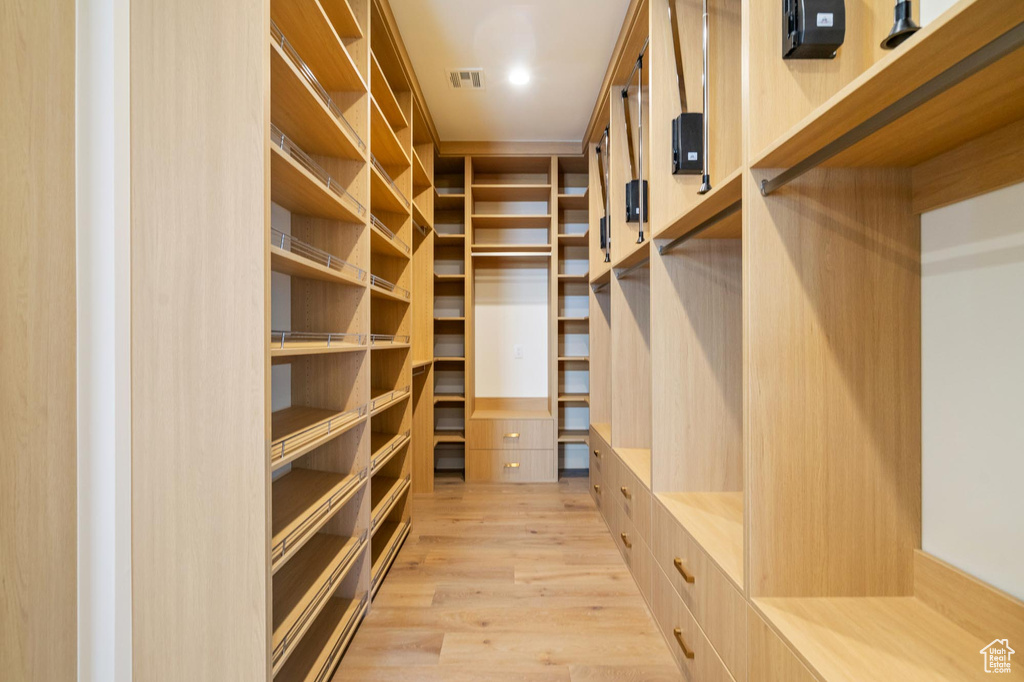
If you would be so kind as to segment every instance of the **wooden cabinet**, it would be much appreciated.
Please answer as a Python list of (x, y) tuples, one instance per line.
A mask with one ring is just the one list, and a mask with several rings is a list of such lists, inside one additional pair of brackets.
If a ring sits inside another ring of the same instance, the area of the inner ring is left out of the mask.
[(468, 426), (467, 445), (470, 450), (540, 450), (553, 448), (555, 441), (553, 421), (548, 419), (527, 420), (523, 419), (471, 419)]
[(466, 467), (466, 482), (493, 482), (506, 483), (551, 482), (557, 480), (557, 470), (552, 451), (548, 450), (521, 450), (517, 449), (495, 450), (485, 450), (471, 449), (467, 452)]

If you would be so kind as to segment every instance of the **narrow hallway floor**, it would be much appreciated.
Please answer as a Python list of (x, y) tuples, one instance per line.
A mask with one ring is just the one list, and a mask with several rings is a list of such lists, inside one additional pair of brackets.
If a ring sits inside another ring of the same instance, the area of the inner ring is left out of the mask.
[(558, 484), (466, 486), (461, 479), (438, 477), (433, 494), (413, 498), (413, 529), (336, 673), (334, 682), (350, 681), (543, 682), (656, 682), (680, 680), (680, 675), (636, 585), (621, 558), (587, 490), (587, 477), (563, 478)]

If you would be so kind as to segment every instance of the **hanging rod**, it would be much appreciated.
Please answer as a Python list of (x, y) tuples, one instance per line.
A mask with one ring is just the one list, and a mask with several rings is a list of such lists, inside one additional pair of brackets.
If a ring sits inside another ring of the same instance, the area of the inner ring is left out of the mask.
[(605, 288), (610, 284), (607, 282), (602, 282), (593, 286), (593, 290), (596, 294)]
[(633, 68), (626, 80), (627, 85), (622, 90), (622, 96), (626, 97), (628, 93), (628, 86), (636, 72), (641, 66), (647, 48), (649, 43), (649, 36), (644, 42)]
[(701, 223), (693, 229), (665, 244), (658, 247), (658, 254), (666, 254), (671, 250), (702, 233), (721, 221), (740, 211), (742, 206), (742, 201), (737, 201)]
[(637, 263), (629, 267), (616, 272), (616, 278), (621, 279), (638, 269), (648, 266), (650, 259), (649, 255)]
[(1024, 45), (1024, 21), (1015, 27), (945, 70), (906, 95), (886, 107), (808, 157), (773, 178), (761, 181), (761, 194), (766, 196), (859, 142), (925, 103), (975, 74)]

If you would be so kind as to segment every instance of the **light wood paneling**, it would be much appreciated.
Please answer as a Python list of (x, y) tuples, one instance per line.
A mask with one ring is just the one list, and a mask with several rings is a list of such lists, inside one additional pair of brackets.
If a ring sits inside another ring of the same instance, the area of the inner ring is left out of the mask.
[(1024, 118), (986, 135), (975, 139), (914, 167), (912, 172), (913, 194), (913, 209), (916, 214), (932, 210), (1024, 181)]
[(650, 448), (651, 439), (650, 269), (643, 267), (622, 278), (614, 277), (610, 287), (612, 316), (611, 325), (612, 391), (611, 409), (613, 447)]
[(748, 585), (751, 596), (841, 596), (902, 595), (911, 593), (913, 549), (920, 545), (921, 378), (920, 373), (920, 224), (911, 212), (909, 170), (815, 170), (770, 198), (760, 197), (757, 187), (763, 173), (748, 174), (744, 190), (743, 286), (748, 552)]
[[(266, 680), (269, 661), (269, 482), (267, 452), (269, 438), (268, 275), (269, 174), (269, 12), (266, 0), (217, 2), (133, 0), (131, 4), (132, 200), (132, 498), (133, 676), (155, 682), (196, 677)], [(231, 343), (193, 342), (231, 339)]]
[(817, 682), (815, 678), (789, 648), (764, 621), (760, 615), (752, 607), (748, 607), (748, 682)]
[(76, 597), (77, 505), (76, 416), (75, 2), (5, 1), (2, 11), (5, 39), (0, 50), (0, 80), (5, 84), (0, 113), (4, 152), (0, 165), (0, 203), (3, 207), (4, 248), (0, 254), (0, 354), (0, 520), (0, 670), (5, 678), (28, 681), (73, 680), (77, 672)]
[(657, 368), (652, 377), (652, 481), (656, 492), (710, 491), (743, 491), (742, 408), (742, 244), (735, 240), (692, 240), (665, 255), (654, 255), (650, 266), (652, 307), (651, 328), (651, 364)]

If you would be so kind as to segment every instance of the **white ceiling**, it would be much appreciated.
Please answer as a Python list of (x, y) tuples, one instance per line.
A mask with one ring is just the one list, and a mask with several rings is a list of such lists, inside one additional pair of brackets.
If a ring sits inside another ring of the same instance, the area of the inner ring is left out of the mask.
[[(583, 136), (630, 0), (389, 0), (440, 137), (444, 141), (579, 141)], [(448, 86), (447, 69), (482, 67), (485, 72), (485, 90), (454, 90)], [(507, 78), (511, 68), (522, 65), (532, 73), (527, 86), (512, 86)]]

